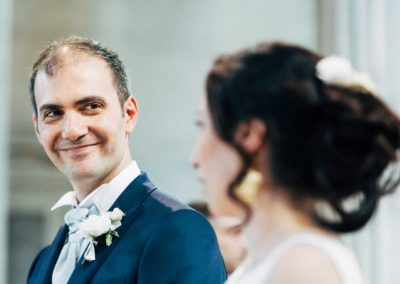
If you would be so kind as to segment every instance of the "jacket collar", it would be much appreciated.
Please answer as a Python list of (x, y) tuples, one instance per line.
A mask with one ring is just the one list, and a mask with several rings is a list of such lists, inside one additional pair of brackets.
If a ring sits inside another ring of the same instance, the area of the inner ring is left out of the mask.
[(84, 265), (81, 265), (82, 261), (82, 257), (78, 262), (68, 282), (69, 283), (88, 283), (89, 281), (97, 271), (113, 249), (118, 245), (119, 241), (123, 237), (125, 233), (132, 224), (136, 218), (141, 213), (142, 205), (145, 200), (156, 188), (150, 181), (145, 173), (141, 173), (127, 188), (119, 197), (115, 202), (110, 209), (118, 208), (125, 213), (125, 217), (121, 220), (122, 224), (116, 231), (118, 232), (120, 238), (114, 238), (112, 244), (108, 247), (104, 245), (100, 244), (96, 247), (96, 259), (93, 261), (84, 263)]

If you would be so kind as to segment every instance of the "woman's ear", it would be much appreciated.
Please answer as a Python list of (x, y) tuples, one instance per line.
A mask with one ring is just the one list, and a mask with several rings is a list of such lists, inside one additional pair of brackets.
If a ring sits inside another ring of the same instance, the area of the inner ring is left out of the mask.
[(248, 121), (240, 123), (235, 132), (235, 142), (243, 148), (247, 153), (252, 154), (256, 153), (263, 145), (265, 140), (265, 136), (267, 131), (267, 125), (259, 119), (252, 119)]

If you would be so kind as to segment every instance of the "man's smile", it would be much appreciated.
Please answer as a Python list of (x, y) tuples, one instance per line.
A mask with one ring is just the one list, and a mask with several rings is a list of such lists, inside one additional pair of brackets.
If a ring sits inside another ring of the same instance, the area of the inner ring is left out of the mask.
[(66, 155), (73, 158), (81, 158), (86, 156), (92, 153), (97, 149), (95, 148), (101, 144), (102, 143), (98, 142), (96, 143), (87, 144), (75, 145), (65, 146), (61, 148), (56, 148), (57, 152), (62, 155)]
[(68, 147), (66, 147), (56, 148), (57, 151), (76, 151), (83, 150), (83, 149), (99, 145), (100, 144), (99, 142), (97, 143), (86, 144), (80, 145), (72, 145)]

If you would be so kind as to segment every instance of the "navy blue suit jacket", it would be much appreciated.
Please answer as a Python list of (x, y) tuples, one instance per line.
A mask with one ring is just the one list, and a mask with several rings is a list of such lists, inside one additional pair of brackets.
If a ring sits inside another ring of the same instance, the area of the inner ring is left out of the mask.
[[(96, 245), (96, 260), (82, 264), (79, 260), (68, 283), (127, 283), (148, 284), (169, 283), (173, 284), (208, 283), (216, 284), (225, 282), (226, 276), (223, 262), (214, 232), (207, 220), (201, 215), (187, 206), (161, 192), (151, 183), (146, 174), (142, 174), (134, 180), (115, 202), (111, 209), (118, 207), (126, 214), (122, 220), (122, 224), (117, 230), (120, 237), (113, 238), (112, 244), (108, 247), (103, 244)], [(51, 283), (52, 273), (69, 229), (64, 225), (59, 231), (52, 244), (41, 251), (32, 264), (28, 277), (28, 283)]]

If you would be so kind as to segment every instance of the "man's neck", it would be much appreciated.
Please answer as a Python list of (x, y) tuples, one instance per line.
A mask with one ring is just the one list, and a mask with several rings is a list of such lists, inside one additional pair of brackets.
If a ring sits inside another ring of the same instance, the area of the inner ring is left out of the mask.
[(132, 161), (131, 157), (128, 159), (124, 159), (120, 164), (105, 175), (99, 178), (95, 179), (88, 179), (73, 181), (75, 180), (70, 181), (76, 195), (76, 197), (79, 203), (87, 196), (100, 186), (103, 184), (111, 182), (115, 177), (129, 165)]

